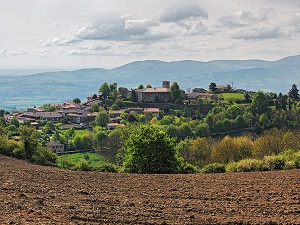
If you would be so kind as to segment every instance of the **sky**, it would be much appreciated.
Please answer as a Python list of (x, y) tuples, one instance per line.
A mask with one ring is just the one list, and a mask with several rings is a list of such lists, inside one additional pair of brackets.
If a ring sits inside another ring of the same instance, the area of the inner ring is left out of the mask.
[(300, 54), (300, 0), (294, 0), (160, 0), (39, 0), (0, 0), (0, 69), (47, 69), (114, 68), (133, 61), (152, 60), (173, 61), (186, 60), (209, 61), (213, 60), (250, 59), (276, 60), (287, 56)]

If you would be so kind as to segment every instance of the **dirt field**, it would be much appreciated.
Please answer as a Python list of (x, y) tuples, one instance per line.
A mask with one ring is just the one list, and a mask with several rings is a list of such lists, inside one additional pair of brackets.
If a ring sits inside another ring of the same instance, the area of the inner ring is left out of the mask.
[(0, 156), (0, 224), (149, 224), (254, 224), (300, 224), (300, 170), (252, 173), (217, 174), (199, 175), (147, 175), (98, 173), (94, 172), (80, 172), (66, 171), (55, 168), (36, 166), (11, 158)]

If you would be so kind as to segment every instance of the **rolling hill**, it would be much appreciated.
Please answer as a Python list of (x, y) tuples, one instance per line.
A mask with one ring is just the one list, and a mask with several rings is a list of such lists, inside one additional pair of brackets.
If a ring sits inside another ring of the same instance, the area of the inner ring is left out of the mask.
[(119, 86), (125, 86), (129, 88), (137, 87), (141, 83), (145, 85), (150, 84), (157, 87), (161, 85), (162, 80), (176, 81), (183, 90), (190, 88), (199, 87), (208, 88), (210, 82), (215, 82), (219, 85), (234, 84), (234, 88), (238, 88), (256, 91), (260, 90), (279, 93), (287, 93), (294, 82), (298, 87), (298, 83), (300, 76), (300, 55), (296, 56), (292, 56), (275, 61), (251, 60), (217, 60), (206, 62), (188, 60), (173, 62), (166, 62), (154, 60), (141, 61), (137, 61), (109, 70), (99, 68), (83, 69), (71, 71), (47, 72), (28, 75), (7, 74), (0, 70), (0, 108), (11, 109), (22, 109), (46, 103), (59, 103), (64, 101), (71, 100), (77, 97), (84, 101), (86, 96), (97, 92), (100, 85), (105, 82), (111, 83), (116, 81)]

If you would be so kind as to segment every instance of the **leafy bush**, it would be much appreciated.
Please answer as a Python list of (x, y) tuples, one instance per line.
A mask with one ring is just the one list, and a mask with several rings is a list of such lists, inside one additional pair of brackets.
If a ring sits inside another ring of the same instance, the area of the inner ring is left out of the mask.
[(295, 166), (295, 168), (300, 168), (300, 156), (295, 156), (294, 160), (293, 161), (293, 162)]
[(57, 160), (57, 156), (56, 154), (52, 152), (52, 150), (43, 147), (39, 147), (35, 152), (32, 157), (30, 161), (37, 164), (47, 166), (56, 166)]
[(214, 163), (213, 164), (209, 164), (202, 168), (200, 172), (203, 173), (222, 173), (226, 172), (225, 166), (224, 164)]
[(6, 155), (8, 156), (12, 156), (13, 154), (13, 150), (19, 146), (20, 144), (17, 142), (13, 140), (10, 140), (5, 137), (0, 137), (0, 154)]
[(265, 171), (269, 169), (263, 160), (253, 159), (245, 159), (236, 163), (234, 170), (234, 172), (244, 172), (261, 171)]
[(103, 163), (99, 163), (101, 164), (95, 167), (96, 172), (97, 171), (102, 172), (108, 172), (117, 173), (118, 171), (118, 169), (116, 165), (108, 162), (101, 162)]
[(265, 156), (264, 158), (264, 162), (265, 161), (267, 165), (270, 170), (283, 170), (285, 167), (285, 163), (286, 165), (285, 161), (282, 156)]
[(197, 173), (198, 172), (196, 167), (191, 164), (187, 163), (186, 163), (181, 170), (182, 173), (189, 174)]
[(58, 163), (57, 164), (59, 168), (65, 169), (74, 170), (76, 165), (73, 161), (68, 158), (66, 158), (63, 156), (58, 159)]
[(77, 166), (74, 167), (75, 170), (80, 171), (93, 171), (94, 169), (95, 168), (86, 161), (87, 160), (83, 160), (79, 163), (75, 165)]
[(225, 166), (226, 172), (236, 172), (236, 166), (237, 162), (231, 162), (229, 163)]
[(13, 156), (19, 159), (25, 159), (25, 149), (23, 143), (22, 144), (18, 146), (18, 147), (13, 150)]

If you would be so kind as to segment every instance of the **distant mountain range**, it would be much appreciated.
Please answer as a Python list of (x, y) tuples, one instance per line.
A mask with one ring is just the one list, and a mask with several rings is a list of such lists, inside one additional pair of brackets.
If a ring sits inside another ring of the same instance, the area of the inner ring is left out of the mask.
[(125, 86), (129, 88), (134, 88), (141, 84), (145, 85), (150, 84), (155, 87), (160, 87), (162, 80), (169, 80), (172, 84), (175, 80), (184, 91), (189, 88), (200, 87), (207, 89), (211, 81), (219, 85), (233, 84), (234, 88), (239, 89), (253, 90), (254, 91), (260, 90), (279, 93), (287, 93), (293, 84), (299, 85), (300, 77), (300, 55), (296, 56), (292, 56), (275, 61), (251, 60), (218, 60), (206, 62), (188, 60), (173, 62), (167, 62), (151, 60), (133, 62), (110, 70), (98, 68), (83, 69), (72, 71), (48, 72), (38, 73), (30, 75), (21, 75), (5, 74), (5, 71), (0, 71), (0, 108), (11, 109), (24, 109), (28, 107), (38, 106), (47, 103), (60, 103), (78, 97), (85, 102), (86, 96), (97, 92), (100, 85), (105, 82), (111, 83), (116, 81), (119, 86)]

